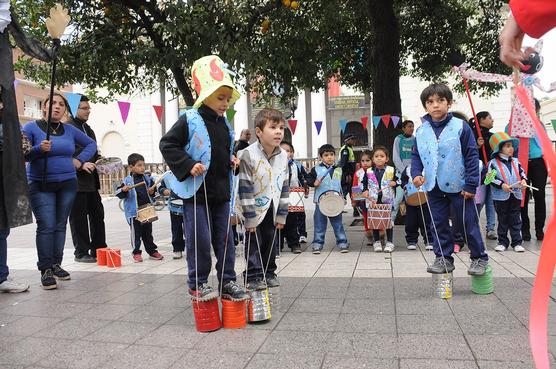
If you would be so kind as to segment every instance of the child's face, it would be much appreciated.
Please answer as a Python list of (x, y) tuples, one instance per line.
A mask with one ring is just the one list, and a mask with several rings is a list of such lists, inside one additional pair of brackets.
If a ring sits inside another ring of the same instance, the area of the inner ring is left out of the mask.
[(322, 162), (327, 165), (333, 165), (335, 162), (335, 153), (333, 152), (324, 152), (321, 157)]
[(286, 151), (288, 159), (289, 160), (293, 159), (294, 152), (288, 144), (282, 144), (280, 145), (283, 150)]
[(413, 123), (409, 123), (407, 124), (402, 129), (403, 133), (407, 136), (409, 136), (413, 135), (414, 131), (414, 125)]
[(367, 169), (371, 167), (372, 165), (372, 161), (370, 156), (368, 155), (362, 155), (361, 158), (361, 166), (363, 169)]
[(484, 118), (479, 121), (479, 125), (488, 129), (492, 129), (493, 127), (494, 122), (491, 116), (489, 114), (488, 116)]
[(509, 156), (513, 156), (514, 150), (514, 148), (512, 142), (505, 142), (502, 146), (500, 152), (505, 155)]
[(434, 121), (439, 121), (443, 120), (446, 116), (450, 107), (451, 107), (451, 103), (445, 97), (441, 97), (436, 94), (428, 97), (425, 103), (425, 107), (428, 114), (429, 113)]
[(372, 160), (374, 165), (381, 168), (387, 163), (389, 159), (385, 152), (381, 150), (378, 150), (374, 152), (373, 156), (373, 160)]
[(135, 165), (130, 166), (130, 171), (135, 174), (142, 175), (145, 173), (145, 162), (140, 160), (136, 162)]
[(204, 100), (203, 103), (207, 106), (213, 110), (220, 116), (224, 116), (229, 106), (230, 101), (232, 96), (232, 89), (226, 86), (222, 86)]
[(267, 120), (262, 130), (256, 126), (256, 133), (259, 140), (263, 147), (279, 147), (282, 140), (284, 136), (285, 122), (283, 121), (273, 121)]

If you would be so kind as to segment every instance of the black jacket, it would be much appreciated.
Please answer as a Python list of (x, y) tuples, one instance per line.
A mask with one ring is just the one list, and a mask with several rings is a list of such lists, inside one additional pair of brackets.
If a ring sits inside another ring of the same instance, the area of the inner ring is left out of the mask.
[[(77, 192), (92, 192), (96, 191), (100, 189), (100, 182), (98, 173), (96, 170), (91, 173), (87, 173), (86, 171), (82, 170), (78, 170), (77, 173), (78, 187)], [(77, 118), (70, 124), (79, 129), (86, 134), (96, 142), (96, 136), (94, 132), (90, 126), (85, 122)], [(77, 157), (84, 148), (76, 144), (75, 151), (73, 157)], [(95, 163), (99, 158), (98, 150), (91, 159), (87, 161)]]

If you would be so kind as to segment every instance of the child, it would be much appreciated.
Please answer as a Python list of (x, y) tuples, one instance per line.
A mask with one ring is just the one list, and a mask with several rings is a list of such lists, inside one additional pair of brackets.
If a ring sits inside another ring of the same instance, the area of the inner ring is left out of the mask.
[[(240, 152), (239, 185), (238, 194), (243, 218), (245, 219), (247, 268), (245, 272), (247, 276), (247, 286), (249, 290), (259, 290), (268, 287), (278, 287), (280, 283), (276, 275), (276, 247), (272, 240), (278, 240), (276, 232), (284, 228), (288, 214), (289, 194), (287, 169), (288, 161), (287, 154), (279, 147), (284, 135), (285, 119), (280, 111), (273, 109), (265, 108), (258, 113), (255, 118), (255, 130), (258, 140)], [(266, 278), (266, 285), (262, 281)]]
[(489, 171), (496, 170), (496, 176), (490, 183), (492, 192), (492, 196), (498, 219), (498, 239), (499, 243), (495, 248), (496, 251), (505, 251), (510, 245), (507, 234), (509, 229), (511, 237), (511, 245), (516, 252), (523, 252), (521, 228), (522, 227), (521, 214), (522, 187), (527, 185), (527, 178), (517, 158), (513, 157), (515, 149), (518, 147), (519, 140), (511, 137), (506, 132), (498, 132), (490, 137), (489, 144), (492, 149), (491, 160), (488, 165)]
[[(366, 177), (373, 172), (369, 170), (372, 166), (372, 152), (369, 150), (364, 150), (361, 155), (360, 160), (360, 167), (357, 171), (354, 176), (353, 185), (355, 191), (355, 187), (356, 187), (363, 191), (362, 184)], [(368, 225), (367, 212), (367, 208), (365, 199), (360, 200), (356, 200), (355, 205), (363, 216), (364, 227), (367, 240), (367, 245), (371, 245), (373, 240), (373, 234), (371, 230)], [(352, 192), (353, 195), (353, 189)]]
[[(293, 254), (301, 254), (299, 226), (299, 218), (302, 212), (288, 212), (284, 229), (281, 235), (280, 244), (280, 249), (284, 248), (283, 247), (284, 240), (285, 238)], [(297, 164), (293, 159), (294, 151), (293, 145), (288, 142), (282, 142), (280, 146), (287, 154), (288, 159), (287, 180), (288, 188), (297, 187), (304, 187), (307, 192), (306, 174), (302, 166)], [(301, 193), (294, 193), (289, 196), (294, 196), (296, 203), (303, 200), (299, 200), (299, 196), (302, 196)]]
[[(134, 152), (127, 157), (130, 173), (124, 180), (122, 185), (116, 192), (116, 196), (124, 200), (124, 207), (126, 219), (131, 228), (133, 253), (134, 262), (143, 262), (140, 248), (142, 239), (146, 251), (149, 255), (151, 259), (162, 260), (163, 256), (158, 252), (157, 247), (153, 240), (151, 222), (143, 223), (139, 222), (136, 218), (138, 209), (145, 205), (152, 204), (153, 200), (150, 196), (154, 194), (155, 189), (151, 188), (153, 182), (149, 175), (145, 175), (145, 161), (143, 156)], [(131, 186), (144, 181), (144, 185), (133, 188)]]
[[(393, 167), (386, 165), (389, 160), (389, 153), (385, 146), (375, 146), (372, 152), (372, 171), (374, 175), (370, 177), (365, 177), (363, 183), (363, 188), (364, 194), (369, 198), (370, 203), (383, 204), (393, 204), (395, 199), (395, 189), (398, 180)], [(393, 243), (393, 227), (391, 223), (390, 228), (386, 229), (386, 235), (387, 241), (384, 248), (384, 252), (392, 253), (395, 247)], [(378, 229), (373, 229), (373, 240), (374, 238), (373, 248), (375, 252), (382, 252), (382, 245), (380, 239), (380, 233)], [(368, 183), (372, 181), (375, 183)], [(376, 191), (372, 190), (374, 187)]]
[[(480, 232), (473, 198), (479, 182), (478, 152), (473, 134), (470, 127), (460, 119), (454, 117), (448, 111), (453, 101), (451, 90), (445, 84), (432, 84), (423, 90), (420, 97), (423, 106), (427, 112), (421, 125), (416, 131), (416, 143), (412, 156), (411, 172), (414, 185), (418, 187), (425, 186), (432, 217), (438, 237), (435, 237), (434, 248), (436, 259), (426, 270), (430, 273), (440, 274), (454, 270), (453, 258), (454, 244), (449, 223), (450, 205), (454, 205), (456, 221), (460, 224), (464, 222), (472, 262), (468, 270), (468, 275), (485, 275), (488, 259)], [(466, 211), (463, 219), (464, 205)]]
[[(425, 244), (425, 250), (432, 250), (433, 248), (432, 244), (433, 240), (431, 231), (430, 214), (426, 204), (418, 206), (413, 206), (407, 203), (406, 204), (405, 231), (406, 234), (407, 250), (416, 250), (418, 241), (419, 231)], [(411, 172), (411, 167), (409, 164), (402, 173), (401, 180), (402, 186), (407, 195), (408, 185), (412, 187)]]
[(183, 225), (183, 200), (181, 199), (169, 189), (170, 178), (173, 177), (173, 180), (177, 180), (171, 172), (167, 177), (164, 178), (160, 185), (158, 190), (161, 195), (168, 197), (168, 207), (170, 214), (172, 238), (173, 254), (173, 259), (181, 259), (185, 250), (185, 241)]
[(393, 161), (396, 169), (401, 176), (405, 170), (411, 163), (411, 154), (413, 150), (413, 146), (415, 145), (415, 136), (413, 136), (414, 128), (414, 122), (410, 120), (404, 120), (401, 127), (403, 133), (397, 136), (394, 141), (393, 146)]
[(334, 147), (328, 143), (320, 147), (318, 151), (321, 163), (312, 168), (308, 176), (308, 185), (315, 188), (314, 201), (316, 205), (314, 213), (314, 236), (312, 244), (313, 254), (320, 254), (324, 246), (327, 223), (327, 218), (330, 220), (336, 239), (336, 244), (342, 253), (349, 252), (349, 246), (342, 221), (342, 213), (334, 217), (328, 217), (322, 214), (320, 211), (318, 202), (321, 195), (328, 191), (334, 191), (342, 194), (342, 168), (334, 166), (336, 160)]
[(212, 264), (211, 247), (216, 255), (216, 270), (222, 298), (233, 300), (241, 300), (250, 298), (245, 290), (236, 284), (235, 263), (235, 252), (232, 233), (229, 226), (232, 169), (239, 163), (233, 154), (234, 133), (225, 115), (226, 111), (240, 96), (225, 65), (219, 57), (212, 55), (196, 60), (192, 68), (192, 77), (198, 97), (192, 109), (187, 110), (160, 140), (160, 151), (176, 178), (170, 178), (169, 187), (176, 195), (184, 200), (183, 211), (189, 293), (193, 298), (200, 300), (209, 300), (217, 297), (218, 293), (207, 283)]

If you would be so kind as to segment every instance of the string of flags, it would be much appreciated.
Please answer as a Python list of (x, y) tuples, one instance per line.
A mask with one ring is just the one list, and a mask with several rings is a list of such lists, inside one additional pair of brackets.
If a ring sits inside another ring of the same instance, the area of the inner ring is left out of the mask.
[[(379, 116), (372, 116), (372, 120), (374, 128), (377, 129), (381, 122), (382, 122), (387, 129), (391, 123), (396, 129), (401, 123), (401, 117), (394, 115), (386, 114)], [(369, 120), (369, 116), (363, 116), (360, 118), (362, 126), (366, 130)], [(344, 132), (348, 122), (346, 119), (339, 119), (339, 123), (342, 133)]]

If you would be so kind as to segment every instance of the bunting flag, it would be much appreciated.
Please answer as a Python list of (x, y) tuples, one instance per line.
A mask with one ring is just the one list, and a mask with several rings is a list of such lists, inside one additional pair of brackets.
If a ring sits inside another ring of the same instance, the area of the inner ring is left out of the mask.
[(80, 103), (81, 97), (82, 95), (80, 94), (68, 92), (64, 92), (65, 97), (68, 103), (70, 110), (70, 114), (74, 117), (76, 116), (78, 108)]
[(386, 114), (381, 117), (382, 121), (386, 127), (387, 128), (389, 127), (390, 119), (391, 115), (390, 114)]
[(291, 131), (292, 135), (294, 135), (296, 130), (297, 122), (297, 120), (295, 119), (289, 119), (288, 121), (288, 125)]
[(394, 116), (396, 115), (392, 116), (391, 115), (392, 122), (394, 127), (397, 128), (400, 121), (401, 120), (399, 116)]
[(314, 121), (315, 126), (317, 131), (317, 135), (319, 135), (322, 127), (323, 122), (321, 121)]
[(340, 119), (339, 122), (342, 134), (343, 133), (345, 132), (345, 129), (347, 125), (347, 120), (343, 119)]
[(153, 105), (153, 107), (157, 116), (159, 123), (161, 123), (163, 111), (163, 107), (159, 105)]
[(226, 117), (229, 122), (231, 122), (233, 119), (237, 111), (232, 108), (228, 108), (226, 112)]
[(366, 129), (368, 122), (368, 116), (362, 116), (361, 119), (362, 125), (364, 129)]
[(551, 120), (552, 126), (555, 132), (556, 132), (556, 120)]
[(118, 101), (117, 103), (120, 111), (121, 117), (123, 121), (124, 125), (126, 123), (130, 109), (131, 102)]
[(377, 129), (380, 122), (381, 118), (380, 116), (373, 116), (373, 124), (375, 129)]

